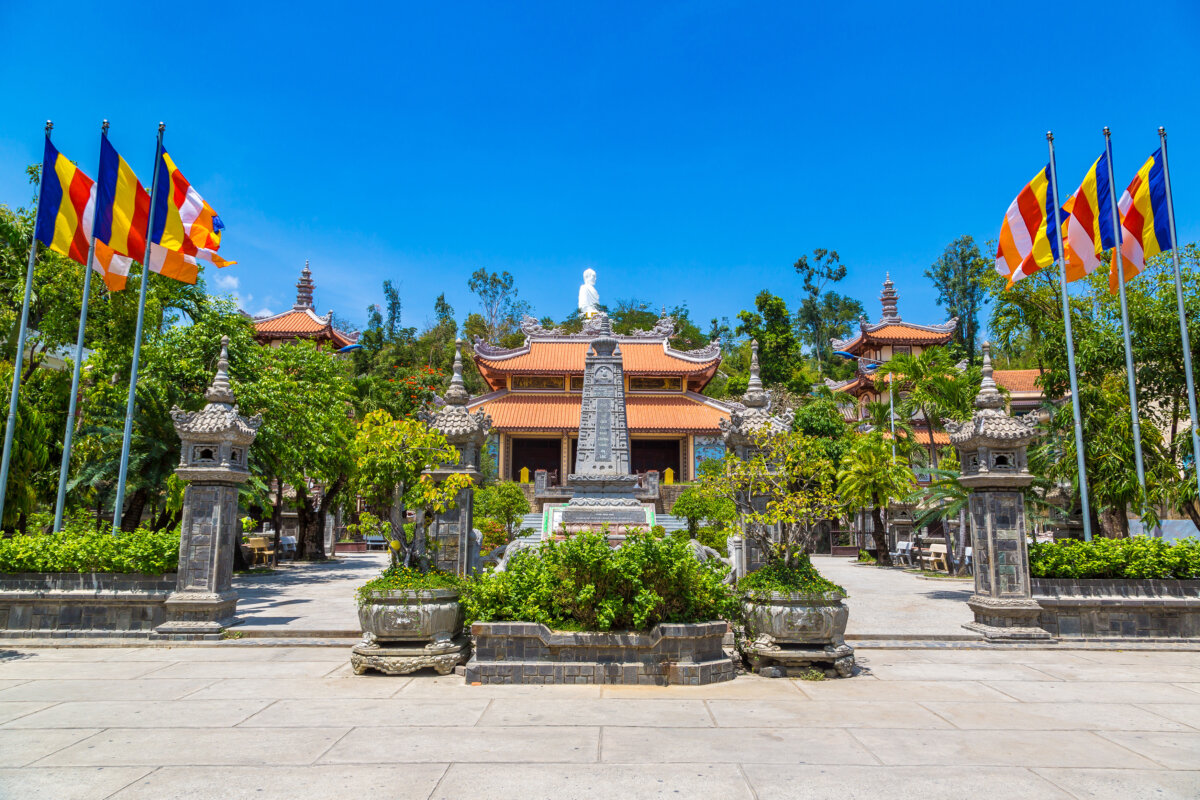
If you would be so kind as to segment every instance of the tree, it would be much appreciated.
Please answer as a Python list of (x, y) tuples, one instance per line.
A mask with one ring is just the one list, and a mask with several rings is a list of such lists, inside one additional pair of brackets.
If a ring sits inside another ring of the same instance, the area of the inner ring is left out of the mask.
[(682, 491), (671, 508), (671, 515), (687, 519), (689, 538), (699, 538), (701, 525), (705, 522), (722, 527), (728, 527), (736, 517), (736, 506), (727, 498), (709, 496), (698, 486), (691, 486)]
[(853, 516), (859, 511), (869, 507), (873, 524), (872, 534), (877, 552), (877, 563), (883, 566), (891, 566), (891, 559), (881, 511), (892, 503), (906, 499), (917, 484), (906, 459), (898, 455), (893, 459), (889, 443), (880, 434), (872, 433), (861, 436), (843, 460), (843, 468), (838, 474), (838, 495), (849, 515)]
[(737, 335), (755, 339), (759, 345), (759, 361), (762, 379), (768, 385), (788, 385), (794, 376), (798, 352), (798, 348), (790, 314), (783, 299), (765, 290), (757, 295), (755, 301), (756, 312), (743, 310), (737, 315), (740, 322), (736, 331)]
[(513, 277), (507, 270), (501, 273), (489, 272), (484, 268), (479, 268), (471, 276), (468, 282), (469, 290), (476, 295), (483, 311), (482, 317), (487, 333), (486, 340), (493, 344), (508, 346), (508, 340), (520, 334), (519, 328), (522, 317), (530, 311), (529, 303), (519, 300)]
[(514, 537), (517, 524), (529, 512), (531, 507), (524, 493), (515, 482), (502, 482), (495, 485), (476, 490), (475, 497), (476, 509), (481, 516), (493, 519), (504, 525), (508, 540)]
[[(42, 417), (37, 410), (24, 396), (19, 400), (8, 474), (8, 487), (2, 525), (5, 531), (18, 530), (26, 533), (28, 516), (36, 510), (38, 498), (37, 485), (38, 473), (45, 470), (49, 462), (49, 453), (47, 442), (51, 437)], [(0, 370), (0, 385), (9, 386), (12, 378), (12, 366), (5, 363)], [(0, 437), (6, 427), (6, 417), (0, 424)]]
[[(717, 468), (703, 472), (698, 485), (701, 494), (709, 499), (733, 504), (744, 526), (745, 534), (754, 540), (769, 561), (781, 561), (790, 568), (794, 557), (812, 547), (819, 524), (837, 515), (837, 505), (833, 487), (834, 470), (820, 443), (810, 437), (794, 432), (777, 433), (764, 428), (752, 434), (752, 445), (745, 459), (731, 453), (726, 455)], [(772, 536), (774, 529), (779, 531), (777, 542)]]
[[(429, 565), (426, 552), (427, 530), (435, 515), (451, 507), (459, 490), (472, 486), (472, 478), (462, 473), (453, 473), (440, 483), (424, 472), (433, 465), (458, 462), (459, 454), (440, 432), (415, 419), (394, 419), (384, 411), (372, 411), (358, 424), (351, 450), (355, 468), (352, 489), (370, 506), (389, 509), (389, 527), (394, 555), (401, 564), (427, 570)], [(424, 511), (424, 525), (414, 529), (411, 538), (406, 532), (403, 521), (408, 508)]]
[(846, 333), (849, 325), (863, 312), (860, 302), (832, 291), (821, 293), (826, 286), (837, 283), (845, 278), (847, 270), (836, 251), (819, 248), (813, 251), (812, 262), (803, 254), (794, 264), (795, 271), (803, 278), (804, 297), (797, 313), (797, 325), (804, 339), (811, 347), (819, 368), (825, 360), (824, 355), (829, 349), (829, 340), (832, 336)]
[[(938, 454), (933, 431), (942, 428), (944, 419), (950, 415), (945, 411), (948, 402), (958, 403), (961, 398), (956, 392), (949, 401), (946, 393), (957, 386), (952, 382), (957, 380), (949, 353), (942, 347), (928, 347), (916, 356), (905, 354), (895, 356), (876, 371), (876, 389), (882, 392), (888, 390), (888, 378), (893, 377), (895, 384), (892, 388), (898, 395), (898, 406), (908, 415), (919, 414), (926, 424), (929, 448), (933, 467), (938, 468)], [(969, 386), (969, 377), (958, 386)], [(978, 388), (978, 381), (973, 385)]]
[(949, 315), (958, 319), (958, 325), (955, 332), (955, 341), (963, 346), (970, 364), (976, 364), (976, 342), (979, 326), (978, 315), (986, 294), (984, 276), (991, 271), (991, 265), (982, 256), (971, 235), (964, 235), (952, 242), (932, 266), (925, 271), (925, 276), (931, 279), (938, 290), (938, 303), (947, 309)]

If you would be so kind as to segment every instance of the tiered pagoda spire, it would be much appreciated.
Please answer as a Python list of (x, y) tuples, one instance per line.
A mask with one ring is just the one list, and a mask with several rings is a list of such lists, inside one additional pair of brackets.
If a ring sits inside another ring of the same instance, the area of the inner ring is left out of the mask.
[(314, 283), (311, 278), (311, 273), (308, 260), (306, 259), (305, 265), (301, 273), (301, 276), (297, 283), (297, 299), (293, 309), (300, 310), (308, 308), (313, 308), (313, 297)]

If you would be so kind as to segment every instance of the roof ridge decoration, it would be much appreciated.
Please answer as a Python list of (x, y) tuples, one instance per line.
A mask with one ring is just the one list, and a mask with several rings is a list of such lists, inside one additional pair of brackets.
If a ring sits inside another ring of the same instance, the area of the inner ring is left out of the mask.
[(773, 434), (783, 433), (791, 429), (795, 414), (790, 409), (778, 415), (771, 412), (771, 397), (762, 384), (759, 365), (757, 340), (752, 340), (752, 355), (750, 375), (746, 391), (741, 398), (742, 409), (732, 410), (729, 420), (721, 419), (719, 424), (726, 445), (740, 457), (746, 457), (754, 448), (754, 435), (763, 430)]
[(898, 295), (888, 272), (885, 279), (880, 297), (882, 306), (882, 314), (878, 323), (869, 323), (865, 314), (859, 317), (859, 332), (842, 339), (830, 338), (833, 350), (846, 350), (865, 334), (869, 334), (889, 326), (899, 326), (916, 330), (925, 331), (941, 334), (951, 333), (957, 328), (958, 318), (954, 316), (944, 323), (923, 324), (904, 321), (898, 310)]
[(228, 371), (228, 336), (221, 336), (221, 348), (217, 363), (217, 369), (212, 382), (206, 391), (205, 399), (211, 403), (220, 403), (233, 405), (235, 400), (229, 380)]
[(470, 399), (463, 381), (462, 347), (463, 341), (456, 338), (452, 377), (448, 388), (444, 395), (444, 399), (447, 405), (465, 407)]

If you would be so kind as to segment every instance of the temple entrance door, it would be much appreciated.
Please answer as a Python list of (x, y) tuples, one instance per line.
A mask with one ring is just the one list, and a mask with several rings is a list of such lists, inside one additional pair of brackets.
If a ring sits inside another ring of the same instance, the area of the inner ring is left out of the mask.
[(510, 480), (519, 480), (521, 468), (528, 467), (531, 482), (534, 474), (538, 469), (544, 469), (557, 478), (551, 484), (561, 484), (563, 476), (559, 475), (561, 459), (561, 438), (529, 438), (514, 438), (510, 439), (511, 447)]
[(673, 470), (676, 482), (685, 478), (681, 472), (681, 441), (677, 439), (630, 439), (631, 467), (634, 473), (641, 473), (656, 469), (662, 475), (668, 467)]

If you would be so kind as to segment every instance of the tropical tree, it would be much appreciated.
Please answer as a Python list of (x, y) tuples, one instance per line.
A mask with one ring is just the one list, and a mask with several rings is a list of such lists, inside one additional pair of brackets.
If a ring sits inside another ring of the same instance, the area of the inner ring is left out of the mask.
[(899, 354), (879, 367), (876, 373), (876, 389), (882, 392), (888, 390), (888, 379), (891, 375), (895, 382), (892, 389), (899, 394), (899, 406), (910, 418), (917, 414), (926, 424), (929, 449), (934, 469), (938, 467), (938, 450), (935, 442), (934, 431), (941, 429), (946, 413), (947, 399), (945, 395), (949, 382), (955, 379), (955, 369), (948, 352), (942, 347), (925, 348), (919, 355)]
[(671, 508), (671, 514), (687, 521), (689, 538), (698, 539), (701, 534), (701, 526), (706, 522), (717, 527), (726, 528), (736, 519), (737, 511), (733, 503), (727, 498), (713, 496), (704, 492), (701, 487), (691, 486), (682, 491)]
[(508, 540), (511, 540), (516, 532), (516, 527), (526, 513), (530, 513), (531, 505), (518, 484), (509, 481), (478, 489), (475, 493), (475, 508), (480, 515), (500, 522), (505, 528)]
[(987, 295), (983, 277), (992, 267), (982, 254), (971, 236), (965, 234), (949, 244), (943, 253), (925, 273), (939, 291), (937, 301), (953, 317), (959, 319), (955, 332), (955, 341), (961, 345), (970, 364), (976, 364), (976, 344), (979, 328), (979, 312)]
[(891, 561), (882, 511), (892, 503), (907, 500), (917, 483), (906, 459), (898, 455), (893, 459), (890, 444), (880, 434), (870, 433), (860, 437), (843, 459), (843, 466), (837, 475), (838, 495), (847, 514), (853, 517), (860, 511), (869, 508), (873, 524), (872, 534), (877, 552), (877, 564), (890, 567)]

